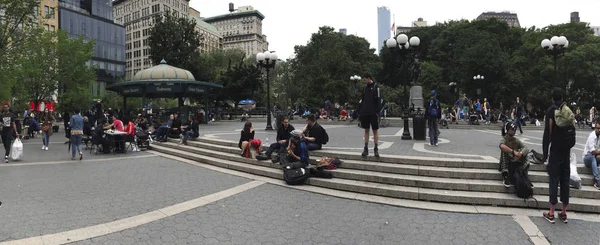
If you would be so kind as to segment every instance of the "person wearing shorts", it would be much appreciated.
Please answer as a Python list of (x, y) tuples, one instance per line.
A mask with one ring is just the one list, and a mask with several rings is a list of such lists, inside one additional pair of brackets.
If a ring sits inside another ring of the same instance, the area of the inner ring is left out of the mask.
[(373, 132), (374, 142), (374, 150), (373, 150), (375, 157), (379, 157), (378, 148), (378, 136), (379, 122), (378, 113), (381, 107), (381, 94), (380, 89), (377, 84), (373, 80), (371, 74), (365, 73), (363, 77), (365, 84), (362, 94), (359, 107), (359, 118), (361, 125), (364, 130), (364, 149), (361, 156), (365, 157), (368, 156), (368, 145), (370, 137), (369, 132), (369, 128), (371, 128)]

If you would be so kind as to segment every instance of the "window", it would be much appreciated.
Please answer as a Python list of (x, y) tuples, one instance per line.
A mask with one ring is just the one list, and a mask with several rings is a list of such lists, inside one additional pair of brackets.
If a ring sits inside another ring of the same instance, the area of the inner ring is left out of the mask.
[(51, 25), (50, 28), (50, 30), (54, 32), (56, 29), (54, 25)]
[(45, 18), (50, 14), (49, 9), (49, 7), (48, 6), (44, 6), (44, 18)]
[(156, 13), (160, 11), (160, 5), (158, 4), (156, 4), (152, 6), (152, 13)]
[(55, 19), (55, 8), (51, 7), (53, 8), (50, 8), (50, 17), (51, 19)]
[(50, 26), (47, 24), (46, 23), (45, 28), (48, 32), (50, 30)]

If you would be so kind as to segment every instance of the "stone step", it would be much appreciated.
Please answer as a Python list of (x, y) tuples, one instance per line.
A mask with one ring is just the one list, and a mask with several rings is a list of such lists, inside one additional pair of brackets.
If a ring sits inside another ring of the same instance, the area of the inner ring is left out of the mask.
[[(437, 167), (458, 168), (487, 169), (492, 169), (497, 170), (499, 165), (498, 161), (494, 160), (454, 158), (426, 157), (422, 156), (408, 156), (388, 155), (382, 154), (379, 159), (372, 156), (362, 157), (359, 152), (344, 152), (327, 150), (325, 146), (325, 150), (314, 151), (310, 152), (311, 156), (323, 157), (323, 156), (339, 158), (345, 161), (350, 160), (358, 161), (362, 162), (366, 161), (368, 162), (389, 163), (397, 165), (402, 164)], [(239, 153), (237, 142), (225, 140), (206, 137), (200, 137), (188, 142), (199, 142), (215, 146), (211, 149), (219, 150), (216, 146), (222, 146), (229, 147), (238, 151)], [(583, 164), (578, 164), (578, 172), (580, 175), (587, 174), (591, 174), (591, 169), (586, 168)], [(541, 164), (539, 165), (530, 165), (530, 171), (539, 171), (546, 172), (546, 165)], [(391, 171), (382, 171), (386, 173)]]
[[(548, 205), (547, 196), (539, 195), (534, 196), (539, 203), (531, 199), (526, 201), (517, 197), (513, 194), (493, 192), (467, 191), (434, 189), (430, 188), (392, 185), (388, 184), (357, 180), (343, 179), (339, 178), (329, 179), (312, 178), (306, 183), (311, 185), (366, 194), (409, 199), (449, 203), (472, 204), (499, 206), (524, 207), (537, 208), (546, 208)], [(282, 175), (281, 170), (275, 168), (222, 159), (193, 153), (186, 149), (181, 150), (167, 147), (170, 144), (160, 145), (152, 144), (151, 149), (160, 152), (220, 167), (258, 175), (281, 179)], [(600, 213), (600, 205), (597, 200), (593, 199), (577, 198), (575, 197), (570, 199), (569, 209), (574, 211), (585, 212)]]
[[(331, 172), (335, 178), (356, 180), (404, 186), (430, 188), (436, 189), (459, 190), (490, 192), (513, 193), (514, 189), (504, 187), (500, 180), (476, 179), (463, 179), (440, 177), (423, 176), (416, 172), (405, 174), (383, 172), (371, 171), (363, 169), (349, 169), (345, 162), (341, 168)], [(203, 149), (201, 144), (195, 144), (196, 147), (190, 146), (179, 146), (173, 143), (167, 143), (162, 145), (169, 148), (184, 150), (193, 154), (199, 154), (226, 160), (234, 161), (274, 168), (281, 168), (280, 164), (274, 164), (269, 161), (259, 161), (242, 157), (236, 154), (215, 150)], [(584, 184), (584, 188), (580, 190), (574, 189), (570, 192), (572, 197), (580, 197), (585, 198), (600, 199), (600, 192), (592, 187), (592, 180), (589, 176), (587, 179), (583, 179)], [(548, 193), (548, 178), (546, 174), (541, 172), (530, 171), (530, 176), (535, 187), (534, 194), (544, 194)], [(496, 170), (495, 176), (501, 176)], [(410, 166), (414, 168), (418, 169), (418, 166)], [(358, 166), (361, 163), (353, 163)]]

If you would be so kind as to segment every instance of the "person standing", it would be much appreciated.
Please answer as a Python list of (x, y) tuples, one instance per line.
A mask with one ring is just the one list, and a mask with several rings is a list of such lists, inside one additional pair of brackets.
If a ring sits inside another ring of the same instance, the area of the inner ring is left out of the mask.
[(522, 102), (521, 102), (519, 97), (516, 97), (516, 102), (514, 106), (513, 105), (512, 118), (513, 120), (516, 124), (519, 129), (521, 135), (522, 133), (523, 135), (522, 124), (522, 120), (521, 118), (523, 114), (524, 107)]
[(71, 135), (70, 136), (70, 140), (72, 147), (72, 156), (71, 160), (74, 160), (76, 155), (76, 150), (79, 154), (79, 160), (83, 160), (83, 155), (82, 153), (81, 146), (83, 134), (83, 124), (84, 126), (83, 118), (79, 109), (75, 110), (75, 114), (71, 116), (69, 124), (70, 124)]
[(600, 128), (599, 121), (597, 120), (593, 122), (596, 124), (593, 132), (590, 133), (586, 142), (583, 153), (583, 161), (586, 167), (591, 169), (594, 177), (594, 187), (600, 190), (600, 180), (598, 172), (598, 164), (600, 161)]
[(364, 130), (364, 149), (361, 155), (364, 157), (368, 156), (368, 143), (370, 138), (369, 133), (369, 128), (370, 126), (373, 132), (374, 142), (374, 153), (375, 157), (379, 157), (378, 148), (378, 139), (379, 119), (378, 115), (381, 108), (381, 94), (380, 89), (376, 83), (374, 82), (372, 77), (369, 73), (365, 73), (363, 77), (365, 84), (366, 84), (363, 90), (359, 106), (359, 118), (361, 126)]
[(438, 137), (440, 133), (438, 126), (439, 119), (441, 118), (441, 107), (439, 102), (436, 97), (436, 91), (432, 89), (431, 94), (431, 98), (428, 103), (425, 114), (428, 120), (428, 126), (430, 141), (430, 146), (437, 146), (438, 142)]
[(42, 124), (42, 139), (43, 145), (42, 150), (48, 150), (49, 143), (49, 139), (53, 132), (52, 126), (55, 119), (54, 118), (47, 108), (45, 108), (43, 113), (41, 114), (39, 122)]
[(8, 163), (8, 157), (10, 153), (14, 133), (18, 139), (19, 135), (17, 130), (15, 121), (17, 120), (17, 115), (11, 112), (8, 104), (5, 104), (3, 109), (4, 109), (2, 116), (2, 126), (1, 137), (5, 150), (5, 163)]
[(484, 98), (483, 107), (484, 114), (485, 116), (486, 124), (489, 125), (490, 123), (490, 118), (491, 110), (490, 105), (487, 98)]
[[(559, 88), (554, 88), (553, 93), (553, 99), (554, 103), (546, 112), (545, 127), (543, 137), (543, 163), (549, 157), (547, 168), (549, 176), (549, 192), (550, 210), (543, 213), (543, 217), (551, 223), (555, 222), (554, 210), (557, 203), (558, 187), (560, 183), (560, 199), (562, 203), (562, 212), (558, 214), (559, 219), (567, 224), (567, 215), (566, 213), (569, 202), (570, 188), (570, 151), (572, 146), (567, 145), (568, 135), (565, 128), (560, 128), (555, 120), (555, 116), (556, 112), (561, 112), (561, 116), (563, 110), (571, 111), (566, 105), (562, 108), (563, 102), (563, 91)], [(576, 137), (572, 134), (572, 138)], [(547, 151), (550, 147), (550, 152)], [(575, 130), (573, 126), (572, 130)]]

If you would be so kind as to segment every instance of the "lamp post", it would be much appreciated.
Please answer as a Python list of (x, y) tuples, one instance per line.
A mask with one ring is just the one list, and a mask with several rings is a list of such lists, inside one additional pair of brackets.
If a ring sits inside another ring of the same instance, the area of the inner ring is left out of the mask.
[(359, 86), (357, 82), (361, 80), (362, 79), (361, 77), (357, 75), (354, 75), (350, 77), (351, 82), (352, 81), (354, 89), (354, 95), (356, 99), (357, 95), (357, 94)]
[(272, 124), (272, 120), (270, 98), (271, 95), (270, 86), (269, 71), (274, 68), (278, 57), (276, 53), (272, 51), (265, 51), (267, 52), (257, 54), (256, 59), (259, 67), (266, 69), (267, 78), (266, 76), (267, 86), (267, 110), (268, 108), (267, 123), (266, 130), (273, 130)]
[(451, 82), (447, 85), (450, 87), (454, 89), (454, 95), (456, 96), (456, 100), (458, 100), (457, 92), (458, 90), (457, 83), (455, 82)]
[[(480, 80), (484, 80), (484, 76), (480, 75), (477, 75), (473, 77), (473, 80), (477, 81)], [(481, 93), (481, 89), (479, 87), (479, 83), (477, 83), (477, 84), (478, 87), (476, 92), (477, 94), (478, 97)]]
[(543, 49), (545, 49), (547, 54), (552, 56), (553, 58), (554, 71), (555, 73), (554, 87), (558, 87), (558, 82), (559, 78), (557, 64), (557, 60), (559, 56), (564, 55), (565, 50), (569, 47), (569, 43), (568, 39), (564, 36), (554, 36), (550, 39), (546, 39), (542, 40), (541, 45)]
[[(406, 34), (400, 34), (394, 38), (388, 39), (385, 44), (387, 48), (388, 48), (392, 51), (401, 56), (406, 54), (409, 49), (414, 49), (420, 45), (420, 39), (416, 36), (414, 36), (409, 39)], [(408, 118), (409, 120), (410, 114), (409, 108), (410, 100), (405, 107), (403, 111), (404, 123), (404, 130), (401, 139), (404, 140), (411, 140), (412, 138), (409, 129), (409, 123)], [(405, 96), (407, 92), (406, 87), (406, 83), (404, 83), (404, 88)], [(418, 76), (418, 73), (413, 75)]]

